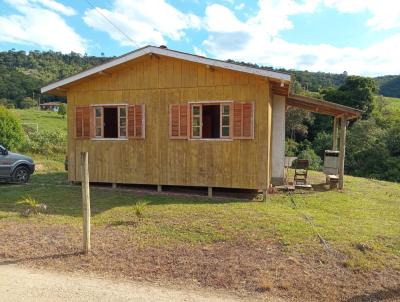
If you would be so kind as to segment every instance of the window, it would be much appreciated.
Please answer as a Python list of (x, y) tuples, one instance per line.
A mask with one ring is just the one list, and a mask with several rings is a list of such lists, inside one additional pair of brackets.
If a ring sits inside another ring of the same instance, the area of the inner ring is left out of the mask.
[(229, 105), (221, 105), (221, 137), (225, 138), (230, 137), (230, 111), (231, 106)]
[(202, 129), (201, 128), (201, 106), (199, 105), (193, 105), (192, 108), (192, 132), (191, 136), (194, 138), (201, 138)]
[(101, 106), (96, 105), (93, 109), (94, 123), (94, 137), (97, 138), (123, 139), (128, 137), (139, 138), (144, 138), (144, 105), (135, 105)]
[(192, 122), (191, 129), (192, 127), (191, 137), (195, 138), (214, 139), (231, 138), (231, 126), (230, 122), (231, 108), (231, 103), (211, 103), (209, 104), (191, 104), (191, 118)]
[(126, 138), (127, 134), (127, 127), (126, 129), (127, 123), (127, 116), (126, 118), (127, 112), (126, 107), (118, 107), (119, 113), (119, 137), (124, 138)]
[[(254, 103), (249, 103), (225, 101), (221, 102), (195, 103), (170, 105), (170, 137), (174, 139), (186, 139), (190, 138), (195, 139), (250, 139), (254, 138)], [(188, 120), (187, 114), (188, 110), (190, 115)], [(186, 130), (189, 125), (189, 131)]]
[(103, 107), (95, 107), (95, 136), (98, 137), (103, 137)]

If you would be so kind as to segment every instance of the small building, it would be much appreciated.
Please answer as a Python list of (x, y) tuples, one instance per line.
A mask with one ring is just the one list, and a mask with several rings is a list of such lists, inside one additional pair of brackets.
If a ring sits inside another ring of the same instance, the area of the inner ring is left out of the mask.
[(46, 102), (48, 103), (44, 103), (40, 104), (40, 109), (43, 110), (47, 110), (57, 112), (59, 111), (59, 108), (61, 103), (59, 102)]
[(68, 155), (69, 163), (68, 176), (70, 181), (80, 181), (80, 153), (86, 150), (89, 154), (89, 169), (91, 181), (108, 183), (219, 187), (267, 190), (271, 184), (280, 184), (284, 177), (285, 112), (288, 106), (296, 106), (316, 112), (332, 115), (345, 121), (359, 116), (360, 112), (351, 108), (319, 100), (289, 95), (290, 74), (234, 64), (171, 50), (164, 47), (147, 46), (82, 72), (43, 87), (41, 92), (67, 97), (68, 109)]

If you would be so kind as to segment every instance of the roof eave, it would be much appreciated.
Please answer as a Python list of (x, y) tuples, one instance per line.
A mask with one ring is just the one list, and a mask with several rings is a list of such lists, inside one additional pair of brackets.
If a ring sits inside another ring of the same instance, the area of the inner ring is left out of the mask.
[(122, 56), (103, 64), (91, 68), (61, 80), (49, 84), (41, 88), (41, 93), (49, 92), (87, 77), (96, 74), (113, 67), (119, 65), (150, 53), (160, 55), (162, 55), (174, 58), (221, 68), (262, 76), (284, 82), (290, 82), (291, 78), (290, 74), (281, 73), (273, 71), (260, 69), (226, 62), (207, 58), (185, 53), (162, 48), (152, 46), (148, 46)]

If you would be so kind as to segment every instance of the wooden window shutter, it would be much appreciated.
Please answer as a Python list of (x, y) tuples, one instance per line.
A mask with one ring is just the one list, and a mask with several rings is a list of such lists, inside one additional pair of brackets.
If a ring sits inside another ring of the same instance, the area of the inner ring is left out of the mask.
[(144, 138), (145, 136), (145, 108), (144, 104), (140, 104), (142, 105), (130, 105), (128, 108), (128, 137), (135, 138)]
[(243, 103), (235, 102), (233, 106), (233, 137), (236, 139), (250, 139), (254, 138), (254, 103)]
[(241, 138), (242, 136), (242, 116), (243, 108), (242, 103), (237, 103), (236, 101), (233, 105), (233, 137), (236, 138)]
[(174, 104), (170, 105), (170, 138), (179, 139), (187, 139), (188, 137), (188, 126), (189, 118), (188, 105), (186, 104)]
[(76, 120), (75, 118), (76, 126), (76, 137), (79, 138), (90, 138), (91, 136), (91, 111), (89, 106), (78, 106), (80, 107), (76, 107)]

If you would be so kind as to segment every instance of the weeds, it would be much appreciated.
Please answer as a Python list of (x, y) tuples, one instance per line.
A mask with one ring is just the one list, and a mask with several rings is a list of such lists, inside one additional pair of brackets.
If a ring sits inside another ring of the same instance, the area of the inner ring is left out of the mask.
[(134, 212), (137, 217), (139, 220), (143, 218), (143, 214), (147, 203), (143, 201), (137, 201), (134, 207)]
[(31, 197), (24, 197), (24, 198), (17, 202), (16, 204), (20, 205), (24, 205), (28, 207), (21, 212), (21, 216), (27, 217), (31, 214), (37, 215), (46, 211), (47, 209), (47, 205), (43, 203), (39, 203), (38, 201)]

